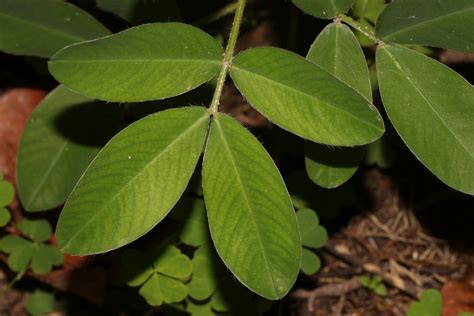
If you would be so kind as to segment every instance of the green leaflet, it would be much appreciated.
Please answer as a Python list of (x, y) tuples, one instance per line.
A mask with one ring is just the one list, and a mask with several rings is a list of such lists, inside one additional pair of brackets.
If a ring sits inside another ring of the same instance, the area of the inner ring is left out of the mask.
[(54, 295), (50, 293), (37, 289), (33, 293), (28, 296), (25, 306), (27, 310), (30, 314), (35, 316), (38, 315), (46, 315), (54, 311)]
[(59, 219), (56, 235), (58, 243), (63, 251), (73, 254), (88, 254), (104, 252), (120, 247), (133, 241), (147, 232), (163, 219), (179, 199), (192, 175), (203, 148), (209, 121), (209, 115), (205, 108), (194, 107), (167, 110), (147, 117), (129, 126), (112, 139), (93, 161), (69, 197)]
[(301, 0), (293, 0), (293, 3), (305, 12), (315, 17), (325, 19), (330, 19), (341, 13), (346, 13), (350, 8), (355, 0)]
[[(331, 23), (320, 33), (310, 49), (307, 58), (310, 61), (316, 64), (352, 88), (372, 103), (372, 93), (368, 68), (363, 52), (355, 36), (347, 26), (339, 23)], [(306, 141), (305, 152), (305, 162), (308, 175), (313, 182), (325, 188), (333, 188), (341, 185), (350, 179), (357, 170), (364, 156), (364, 151), (361, 147), (351, 148), (333, 148)]]
[(40, 242), (45, 242), (50, 238), (52, 234), (52, 230), (50, 225), (47, 221), (43, 219), (37, 220), (33, 220), (23, 219), (18, 226), (22, 234), (35, 241)]
[(42, 0), (40, 4), (35, 0), (2, 0), (0, 3), (0, 50), (11, 54), (36, 56), (48, 58), (62, 48), (71, 44), (104, 36), (111, 33), (93, 17), (86, 12), (75, 6), (66, 2), (57, 0)]
[(155, 23), (134, 27), (108, 37), (71, 46), (64, 49), (54, 55), (49, 63), (49, 70), (56, 79), (71, 89), (81, 93), (101, 100), (123, 102), (136, 102), (163, 99), (182, 94), (193, 89), (211, 79), (218, 71), (223, 49), (216, 40), (206, 33), (192, 26), (180, 23)]
[(311, 275), (317, 272), (321, 266), (321, 261), (317, 254), (316, 254), (311, 250), (306, 248), (311, 248), (315, 249), (323, 247), (327, 241), (328, 235), (326, 229), (319, 224), (319, 218), (313, 210), (309, 209), (301, 209), (296, 212), (303, 248), (302, 249), (301, 271), (307, 275)]
[(407, 316), (437, 316), (441, 315), (442, 307), (442, 297), (439, 291), (433, 289), (429, 289), (424, 291), (421, 295), (420, 302), (415, 302), (411, 304), (408, 311)]
[(59, 86), (44, 99), (34, 111), (25, 127), (19, 149), (17, 167), (19, 195), (23, 206), (29, 211), (41, 211), (55, 208), (63, 204), (84, 171), (103, 145), (109, 140), (118, 129), (121, 115), (121, 108), (115, 104), (103, 104), (71, 91), (63, 86)]
[(308, 275), (312, 275), (319, 271), (321, 267), (321, 261), (319, 257), (319, 256), (309, 249), (303, 248), (302, 251), (301, 270), (304, 274)]
[(372, 103), (372, 91), (370, 82), (368, 66), (363, 52), (357, 39), (349, 27), (340, 23), (331, 23), (325, 27), (323, 31), (318, 36), (312, 45), (307, 55), (307, 59), (319, 66), (349, 86), (367, 99)]
[(351, 146), (367, 144), (379, 138), (384, 133), (384, 126), (381, 116), (370, 102), (348, 86), (318, 66), (291, 52), (282, 49), (266, 47), (250, 49), (238, 55), (234, 60), (231, 71), (231, 75), (237, 87), (255, 108), (277, 125), (303, 138), (324, 144), (343, 146)]
[(449, 186), (459, 191), (470, 194), (474, 194), (474, 142), (473, 134), (474, 110), (474, 89), (463, 77), (442, 64), (424, 55), (402, 47), (387, 45), (380, 47), (377, 51), (378, 76), (382, 99), (387, 113), (395, 128), (408, 147), (423, 164), (441, 180)]
[(156, 0), (152, 1), (146, 0), (97, 0), (97, 6), (102, 10), (113, 13), (122, 18), (130, 23), (137, 25), (152, 22), (165, 22), (180, 21), (181, 19), (179, 9), (175, 0)]
[(5, 226), (9, 223), (11, 219), (11, 215), (8, 209), (1, 207), (0, 208), (0, 227), (4, 227)]
[(13, 202), (15, 193), (14, 190), (13, 185), (9, 182), (1, 178), (3, 177), (0, 173), (0, 207), (8, 206), (9, 204)]
[(474, 52), (474, 33), (472, 30), (474, 23), (474, 1), (470, 0), (425, 0), (421, 1), (405, 0), (396, 0), (386, 7), (377, 21), (376, 28), (376, 36), (389, 43), (414, 44), (447, 48), (469, 52)]
[(233, 119), (223, 114), (216, 114), (212, 122), (203, 163), (203, 188), (211, 235), (218, 254), (234, 275), (251, 290), (268, 299), (279, 299), (287, 293), (294, 283), (300, 266), (301, 246), (297, 223), (289, 195), (280, 174), (273, 161), (263, 147), (249, 132)]
[(367, 20), (373, 23), (375, 23), (378, 17), (382, 11), (385, 7), (385, 0), (355, 0), (354, 4), (351, 10), (351, 16), (358, 18), (362, 18)]

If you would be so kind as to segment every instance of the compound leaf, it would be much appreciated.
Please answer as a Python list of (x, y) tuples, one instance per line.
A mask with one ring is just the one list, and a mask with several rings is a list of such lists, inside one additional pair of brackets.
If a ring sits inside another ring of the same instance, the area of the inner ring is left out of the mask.
[(154, 306), (158, 306), (162, 305), (164, 300), (162, 288), (159, 279), (158, 274), (153, 274), (139, 290), (139, 294), (146, 300), (149, 305)]
[(162, 288), (163, 296), (164, 301), (169, 304), (172, 303), (179, 302), (185, 299), (188, 294), (187, 287), (182, 283), (177, 280), (161, 275), (157, 275), (160, 284)]
[(318, 217), (314, 211), (310, 209), (301, 209), (296, 212), (302, 243), (302, 245), (307, 247), (314, 248), (321, 248), (326, 243), (327, 239), (327, 232), (325, 228), (319, 225), (319, 221)]
[(213, 264), (212, 259), (205, 256), (195, 256), (192, 261), (193, 263), (193, 274), (192, 279), (187, 285), (189, 294), (193, 299), (198, 300), (204, 300), (209, 298), (213, 294), (216, 289), (218, 285), (218, 280), (216, 276), (214, 262)]
[(396, 0), (386, 7), (377, 20), (376, 29), (376, 35), (385, 41), (390, 43), (413, 44), (431, 46), (446, 48), (469, 52), (474, 52), (474, 33), (471, 28), (474, 24), (474, 1), (470, 0), (426, 0), (422, 1), (404, 0)]
[(290, 198), (282, 178), (273, 161), (261, 144), (248, 131), (232, 118), (222, 114), (216, 114), (212, 122), (208, 142), (205, 152), (203, 166), (203, 187), (211, 234), (217, 252), (226, 265), (239, 280), (251, 290), (266, 298), (275, 299), (283, 297), (294, 283), (299, 269), (301, 252), (300, 238), (296, 219)]
[(222, 57), (222, 48), (217, 41), (208, 34), (192, 26), (180, 23), (155, 23), (134, 27), (108, 37), (67, 47), (54, 55), (49, 63), (49, 70), (56, 79), (68, 87), (85, 95), (108, 101), (127, 102), (136, 102), (163, 99), (179, 95), (191, 90), (211, 79), (218, 71), (220, 61)]
[(149, 261), (140, 251), (133, 249), (128, 249), (123, 252), (121, 257), (120, 266), (120, 280), (128, 285), (133, 287), (142, 285), (154, 272), (154, 271)]
[(48, 58), (62, 48), (71, 44), (104, 36), (111, 33), (93, 17), (86, 12), (75, 6), (64, 1), (54, 0), (42, 0), (40, 4), (37, 0), (2, 0), (0, 3), (0, 24), (2, 26), (0, 30), (0, 50), (11, 54), (24, 55), (30, 55)]
[(49, 245), (39, 245), (34, 249), (31, 261), (31, 267), (34, 273), (39, 274), (44, 274), (48, 273), (52, 270), (53, 266), (61, 265), (63, 261), (63, 256), (55, 246)]
[(88, 254), (104, 252), (120, 247), (135, 240), (147, 232), (163, 219), (177, 202), (184, 191), (193, 173), (202, 151), (209, 122), (209, 116), (206, 108), (188, 107), (163, 111), (140, 120), (129, 126), (112, 139), (93, 161), (71, 194), (59, 218), (56, 237), (61, 249), (72, 254)]
[(36, 290), (30, 295), (29, 295), (26, 301), (26, 308), (28, 312), (32, 315), (46, 315), (54, 311), (54, 295), (50, 293), (40, 290)]
[(282, 49), (266, 47), (250, 49), (238, 55), (235, 59), (232, 66), (231, 75), (238, 88), (254, 107), (270, 120), (281, 127), (303, 138), (324, 144), (344, 146), (351, 146), (367, 144), (379, 138), (384, 133), (384, 126), (381, 116), (370, 102), (354, 90), (320, 67), (291, 52)]
[(458, 74), (446, 66), (420, 53), (401, 47), (389, 45), (384, 45), (377, 50), (378, 76), (382, 99), (386, 110), (391, 121), (405, 143), (420, 161), (443, 182), (455, 189), (470, 194), (474, 194), (474, 130), (472, 122), (474, 122), (474, 90), (471, 84)]
[(154, 262), (155, 270), (160, 273), (168, 276), (181, 279), (187, 277), (191, 274), (192, 270), (192, 264), (190, 259), (186, 255), (182, 254), (179, 249), (173, 246), (171, 246), (166, 248), (159, 254), (157, 259)]
[(81, 175), (105, 143), (118, 129), (121, 113), (120, 106), (113, 104), (101, 104), (89, 98), (71, 91), (63, 86), (59, 86), (48, 95), (38, 106), (32, 114), (25, 127), (19, 149), (17, 167), (19, 195), (23, 206), (30, 212), (52, 209), (61, 205), (65, 202)]
[(354, 1), (354, 0), (299, 0), (293, 0), (293, 3), (302, 10), (307, 13), (315, 17), (323, 19), (330, 19), (341, 13), (346, 13), (351, 7)]

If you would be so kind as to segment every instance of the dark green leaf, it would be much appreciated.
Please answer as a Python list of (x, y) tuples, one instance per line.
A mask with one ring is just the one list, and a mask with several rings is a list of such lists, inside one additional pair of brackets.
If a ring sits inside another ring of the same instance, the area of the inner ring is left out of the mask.
[(0, 5), (0, 49), (8, 53), (22, 55), (30, 55), (48, 58), (62, 48), (71, 44), (104, 36), (110, 34), (106, 28), (86, 12), (73, 5), (63, 1), (55, 0), (42, 0), (39, 2), (36, 0), (1, 0)]
[(63, 86), (59, 86), (48, 95), (36, 108), (25, 127), (19, 149), (17, 166), (19, 193), (22, 204), (28, 211), (40, 211), (54, 208), (64, 203), (83, 172), (105, 143), (118, 129), (121, 113), (120, 107), (115, 104), (103, 104), (73, 92)]
[(260, 295), (270, 299), (277, 299), (283, 297), (295, 282), (300, 263), (301, 249), (298, 227), (290, 198), (280, 174), (273, 161), (260, 143), (249, 132), (233, 119), (223, 114), (216, 114), (212, 122), (203, 164), (203, 180), (204, 196), (207, 209), (211, 235), (219, 255), (226, 265), (243, 284)]
[(446, 48), (469, 52), (474, 52), (474, 33), (472, 30), (474, 23), (474, 1), (470, 0), (425, 0), (421, 1), (405, 0), (396, 0), (386, 7), (377, 21), (376, 28), (376, 35), (385, 41), (390, 43), (413, 44), (431, 46)]
[(364, 18), (368, 20), (373, 23), (375, 22), (385, 6), (385, 0), (355, 0), (354, 4), (351, 11), (351, 15), (357, 18)]
[(198, 107), (191, 107), (167, 110), (147, 117), (129, 126), (112, 139), (100, 153), (89, 167), (70, 196), (60, 216), (56, 235), (58, 243), (63, 250), (72, 254), (87, 254), (104, 252), (120, 247), (133, 241), (147, 232), (163, 219), (177, 202), (184, 191), (192, 175), (203, 148), (209, 121), (209, 115), (206, 109)]
[(457, 190), (474, 195), (474, 126), (474, 90), (471, 84), (451, 69), (424, 55), (402, 47), (386, 45), (378, 48), (377, 55), (378, 76), (382, 99), (387, 113), (395, 128), (409, 148), (421, 162), (443, 182)]
[(70, 88), (81, 93), (101, 100), (123, 102), (136, 102), (163, 99), (182, 94), (195, 88), (209, 80), (218, 72), (220, 61), (222, 57), (222, 49), (218, 42), (206, 33), (192, 26), (179, 23), (154, 23), (135, 27), (108, 37), (68, 47), (55, 54), (49, 63), (50, 72), (56, 79)]
[(5, 226), (10, 222), (11, 218), (11, 216), (9, 210), (5, 208), (0, 208), (0, 227), (4, 227)]
[(4, 180), (3, 181), (0, 177), (0, 206), (3, 207), (8, 205), (13, 201), (14, 197), (14, 189), (11, 183)]
[(371, 103), (351, 88), (318, 66), (291, 52), (275, 48), (254, 48), (246, 51), (238, 55), (234, 60), (231, 74), (237, 87), (255, 108), (277, 125), (301, 137), (323, 144), (346, 146), (362, 145), (378, 139), (384, 133), (384, 126), (381, 116)]
[(113, 13), (127, 21), (135, 25), (153, 22), (177, 22), (181, 20), (179, 9), (175, 0), (156, 0), (152, 1), (146, 0), (97, 0), (97, 4), (99, 8), (105, 11)]
[(34, 273), (39, 274), (44, 274), (48, 273), (52, 270), (53, 266), (57, 266), (62, 264), (63, 260), (63, 256), (55, 246), (49, 245), (39, 245), (34, 249), (31, 261), (31, 267)]
[(341, 13), (345, 13), (349, 10), (352, 5), (354, 0), (293, 0), (293, 3), (297, 6), (302, 10), (307, 13), (318, 18), (326, 19), (330, 19)]

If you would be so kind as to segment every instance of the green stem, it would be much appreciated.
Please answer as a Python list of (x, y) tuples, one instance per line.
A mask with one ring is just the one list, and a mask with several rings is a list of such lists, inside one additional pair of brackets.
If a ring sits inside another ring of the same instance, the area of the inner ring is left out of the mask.
[(3, 294), (10, 290), (19, 280), (21, 280), (24, 275), (26, 271), (27, 270), (22, 270), (24, 271), (19, 272), (12, 281), (5, 286), (6, 287), (1, 290), (3, 291), (0, 291), (0, 294)]
[(372, 40), (377, 43), (382, 43), (382, 41), (376, 37), (374, 32), (373, 29), (360, 23), (347, 15), (342, 14), (337, 17), (337, 18), (349, 25), (366, 36)]
[(224, 84), (228, 74), (232, 61), (237, 40), (239, 33), (242, 20), (246, 3), (246, 0), (237, 0), (237, 7), (232, 27), (227, 45), (222, 63), (221, 68), (217, 82), (217, 84), (211, 104), (209, 108), (210, 112), (213, 114), (217, 113), (222, 95)]
[(231, 3), (222, 8), (215, 12), (197, 20), (193, 24), (199, 27), (205, 26), (217, 21), (226, 16), (234, 12), (237, 8), (237, 3)]

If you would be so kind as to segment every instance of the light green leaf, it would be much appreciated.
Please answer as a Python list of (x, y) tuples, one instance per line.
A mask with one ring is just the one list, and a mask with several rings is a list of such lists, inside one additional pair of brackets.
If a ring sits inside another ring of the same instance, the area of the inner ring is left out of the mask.
[(9, 223), (11, 219), (11, 215), (8, 209), (4, 208), (0, 208), (0, 227), (4, 227), (5, 226)]
[(319, 220), (316, 213), (310, 209), (301, 209), (296, 212), (302, 243), (303, 246), (313, 248), (319, 248), (323, 247), (327, 240), (328, 235), (326, 229), (319, 224)]
[(152, 1), (146, 0), (97, 0), (97, 6), (102, 10), (113, 13), (131, 23), (136, 25), (153, 22), (167, 22), (180, 21), (181, 19), (179, 9), (175, 0), (156, 0)]
[(139, 290), (139, 294), (146, 300), (149, 305), (154, 306), (159, 306), (163, 304), (164, 299), (163, 294), (163, 290), (160, 283), (158, 274), (153, 274)]
[(305, 12), (315, 17), (325, 19), (330, 19), (341, 13), (345, 13), (349, 10), (352, 5), (354, 0), (299, 0), (293, 0), (293, 3)]
[(321, 261), (318, 255), (316, 254), (312, 251), (305, 248), (302, 249), (301, 271), (307, 275), (312, 275), (319, 271), (321, 267)]
[(44, 315), (50, 313), (54, 311), (54, 295), (50, 293), (37, 289), (30, 295), (28, 297), (26, 301), (26, 310), (32, 315)]
[(192, 26), (179, 23), (155, 23), (135, 27), (105, 38), (67, 47), (54, 55), (49, 63), (49, 70), (56, 79), (68, 87), (85, 95), (108, 101), (134, 102), (163, 99), (182, 94), (195, 88), (209, 80), (218, 72), (220, 61), (222, 57), (222, 48), (217, 41), (208, 34)]
[(109, 140), (118, 129), (121, 113), (120, 107), (115, 104), (103, 104), (73, 92), (62, 86), (60, 86), (54, 90), (40, 103), (31, 116), (25, 127), (19, 149), (17, 166), (19, 193), (22, 204), (28, 211), (40, 211), (54, 208), (63, 204), (84, 171), (103, 145)]
[(179, 302), (185, 299), (188, 294), (187, 287), (182, 283), (174, 279), (161, 275), (157, 275), (163, 294), (163, 298), (165, 302), (169, 304)]
[(63, 264), (63, 256), (55, 246), (49, 245), (40, 245), (34, 248), (32, 257), (31, 262), (31, 267), (34, 273), (39, 274), (44, 274), (48, 273), (52, 270), (53, 266), (57, 266)]
[(283, 297), (294, 284), (300, 266), (301, 246), (299, 232), (291, 201), (282, 178), (273, 161), (260, 143), (248, 131), (232, 118), (222, 114), (216, 114), (212, 122), (203, 164), (203, 182), (204, 196), (207, 209), (211, 235), (218, 254), (234, 275), (247, 287), (265, 298), (276, 299)]
[(180, 200), (182, 201), (175, 208), (179, 208), (184, 218), (184, 222), (182, 227), (180, 229), (180, 237), (181, 241), (190, 246), (199, 247), (209, 239), (209, 230), (208, 226), (204, 201), (200, 199), (195, 199), (188, 198)]
[(388, 292), (387, 289), (384, 284), (377, 284), (374, 288), (373, 290), (375, 294), (376, 294), (383, 297), (386, 296), (387, 296)]
[(474, 194), (474, 126), (474, 89), (471, 84), (451, 69), (424, 55), (402, 47), (387, 45), (377, 49), (378, 76), (382, 99), (387, 113), (395, 128), (409, 148), (422, 163), (441, 180), (449, 186), (464, 193)]
[(421, 294), (420, 302), (415, 302), (410, 305), (407, 316), (441, 316), (442, 301), (442, 297), (440, 293), (436, 290), (432, 289), (428, 289)]
[(129, 126), (112, 139), (93, 161), (73, 191), (64, 208), (59, 219), (56, 236), (61, 249), (72, 254), (89, 254), (103, 252), (118, 248), (135, 240), (150, 230), (165, 217), (179, 199), (192, 175), (203, 148), (209, 121), (209, 115), (206, 109), (198, 107), (190, 107), (168, 110), (149, 116)]
[(367, 99), (372, 103), (372, 94), (368, 66), (363, 52), (354, 34), (346, 25), (339, 23), (332, 23), (327, 26), (324, 29), (318, 36), (308, 52), (307, 59), (316, 64), (349, 86)]
[(48, 241), (52, 234), (52, 230), (50, 225), (48, 221), (43, 219), (37, 220), (32, 220), (24, 219), (19, 223), (18, 227), (23, 234), (28, 237), (37, 242), (43, 242)]
[(8, 205), (13, 201), (14, 197), (14, 190), (13, 186), (10, 182), (3, 180), (0, 179), (0, 206), (3, 207)]
[(193, 265), (193, 272), (192, 279), (187, 285), (189, 294), (193, 299), (200, 300), (204, 300), (210, 297), (216, 289), (218, 284), (218, 277), (216, 274), (216, 264), (211, 260), (213, 259), (203, 256), (197, 256), (192, 259)]
[(267, 47), (250, 49), (238, 55), (235, 59), (232, 66), (231, 75), (237, 87), (255, 108), (277, 125), (301, 137), (323, 144), (346, 146), (362, 145), (378, 139), (384, 133), (384, 126), (381, 116), (372, 104), (354, 90), (318, 66), (291, 52), (280, 49)]
[(128, 285), (133, 287), (142, 285), (154, 272), (152, 267), (149, 261), (140, 251), (133, 249), (126, 249), (122, 254), (120, 264), (120, 280)]
[(188, 299), (186, 302), (186, 311), (190, 313), (191, 315), (192, 316), (213, 316), (217, 314), (212, 310), (211, 305), (209, 301), (201, 303), (202, 302), (195, 302), (192, 300)]
[(474, 33), (471, 28), (474, 24), (474, 2), (471, 0), (426, 0), (422, 1), (404, 0), (396, 0), (386, 7), (377, 21), (376, 28), (376, 35), (388, 43), (413, 44), (447, 48), (469, 52), (474, 52)]
[(159, 252), (153, 264), (156, 271), (165, 275), (168, 276), (181, 279), (189, 276), (192, 272), (192, 264), (190, 259), (186, 255), (182, 254), (179, 249), (173, 246), (171, 246), (166, 248)]
[(360, 164), (364, 157), (365, 152), (364, 148), (360, 147), (351, 148), (345, 147), (340, 147), (332, 148), (327, 146), (309, 142), (307, 141), (305, 145), (305, 163), (307, 174), (312, 181), (323, 188), (332, 188), (339, 187), (350, 179), (356, 172)]
[(0, 50), (11, 54), (36, 56), (48, 58), (62, 48), (71, 44), (104, 36), (110, 34), (108, 30), (94, 18), (86, 12), (71, 4), (63, 1), (55, 0), (42, 0), (39, 2), (36, 0), (2, 0), (0, 3), (0, 25), (2, 25), (0, 32)]

